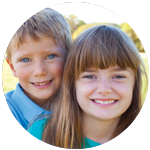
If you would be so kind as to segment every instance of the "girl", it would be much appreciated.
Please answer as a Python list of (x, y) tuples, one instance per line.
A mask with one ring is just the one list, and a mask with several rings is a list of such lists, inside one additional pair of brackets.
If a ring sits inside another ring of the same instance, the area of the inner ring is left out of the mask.
[[(56, 146), (66, 148), (86, 148), (96, 146), (105, 143), (118, 135), (126, 129), (133, 121), (138, 114), (141, 108), (142, 95), (141, 91), (142, 85), (142, 75), (145, 75), (147, 82), (147, 77), (144, 65), (138, 51), (133, 42), (125, 33), (116, 27), (104, 26), (95, 26), (85, 31), (74, 41), (68, 56), (65, 67), (62, 86), (60, 90), (59, 97), (55, 102), (53, 109), (53, 113), (48, 119), (44, 119), (36, 122), (30, 127), (29, 132), (36, 137), (43, 140), (43, 141)], [(145, 85), (147, 85), (146, 81)]]

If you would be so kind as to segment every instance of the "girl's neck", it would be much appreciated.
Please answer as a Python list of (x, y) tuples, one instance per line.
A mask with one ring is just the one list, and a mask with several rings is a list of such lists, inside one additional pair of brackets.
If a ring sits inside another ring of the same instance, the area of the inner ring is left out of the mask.
[(119, 117), (114, 120), (115, 119), (111, 120), (100, 120), (93, 118), (91, 118), (86, 116), (82, 117), (83, 133), (85, 137), (91, 139), (91, 140), (101, 144), (105, 143), (112, 139), (116, 128), (119, 122), (120, 118), (121, 117)]

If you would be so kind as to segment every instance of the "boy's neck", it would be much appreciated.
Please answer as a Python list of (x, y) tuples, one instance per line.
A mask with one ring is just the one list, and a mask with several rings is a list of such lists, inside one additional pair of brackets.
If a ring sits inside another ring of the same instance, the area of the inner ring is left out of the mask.
[(44, 108), (45, 104), (50, 100), (48, 99), (39, 99), (35, 97), (23, 89), (24, 94), (29, 98), (31, 99), (29, 100), (31, 100), (36, 104), (42, 108)]
[(82, 123), (84, 135), (85, 137), (91, 139), (91, 140), (101, 144), (105, 143), (111, 140), (112, 139), (116, 128), (119, 122), (120, 118), (120, 117), (115, 120), (107, 120), (109, 121), (102, 120), (98, 120), (90, 118), (82, 117)]

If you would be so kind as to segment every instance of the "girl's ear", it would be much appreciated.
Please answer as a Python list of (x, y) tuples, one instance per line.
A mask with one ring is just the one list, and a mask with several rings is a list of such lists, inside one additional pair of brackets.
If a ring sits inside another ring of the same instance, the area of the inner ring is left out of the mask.
[(14, 76), (17, 77), (17, 75), (13, 65), (11, 61), (6, 57), (6, 60), (9, 66), (10, 66), (10, 70), (11, 69)]

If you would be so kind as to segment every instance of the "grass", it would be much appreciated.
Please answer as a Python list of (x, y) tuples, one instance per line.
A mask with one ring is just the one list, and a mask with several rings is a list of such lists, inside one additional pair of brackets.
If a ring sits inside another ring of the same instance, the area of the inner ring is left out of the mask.
[[(2, 77), (3, 85), (3, 89), (4, 93), (5, 93), (11, 90), (15, 89), (17, 82), (18, 84), (18, 79), (12, 75), (11, 69), (10, 68), (5, 59), (4, 58), (3, 65)], [(142, 55), (143, 60), (145, 64), (147, 73), (149, 77), (149, 72), (148, 67), (149, 69), (148, 65), (148, 61), (147, 58)], [(144, 91), (142, 92), (146, 94)], [(144, 97), (143, 99), (145, 99)], [(144, 104), (144, 101), (143, 102)]]

